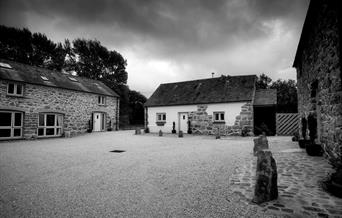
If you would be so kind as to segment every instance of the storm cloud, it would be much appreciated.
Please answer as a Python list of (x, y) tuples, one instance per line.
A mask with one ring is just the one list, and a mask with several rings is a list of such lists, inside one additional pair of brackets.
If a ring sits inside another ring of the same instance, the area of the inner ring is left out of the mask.
[(135, 89), (149, 96), (159, 83), (210, 77), (212, 72), (216, 72), (216, 76), (223, 74), (235, 75), (240, 74), (254, 74), (267, 73), (274, 79), (281, 78), (285, 79), (294, 78), (294, 71), (291, 67), (308, 5), (308, 0), (217, 0), (213, 1), (203, 0), (174, 0), (170, 1), (154, 0), (99, 0), (95, 1), (79, 0), (70, 1), (64, 0), (9, 0), (0, 2), (0, 23), (8, 26), (21, 27), (28, 27), (31, 31), (44, 33), (55, 41), (62, 41), (66, 38), (72, 39), (80, 37), (99, 40), (107, 47), (121, 52), (128, 62), (129, 84), (131, 88)]

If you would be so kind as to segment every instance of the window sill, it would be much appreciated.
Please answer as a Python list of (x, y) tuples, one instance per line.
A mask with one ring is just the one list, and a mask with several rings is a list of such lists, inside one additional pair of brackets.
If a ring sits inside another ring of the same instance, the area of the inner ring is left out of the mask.
[(213, 124), (225, 124), (227, 122), (223, 121), (213, 121)]
[(6, 97), (11, 97), (24, 98), (24, 95), (8, 94), (7, 92)]
[(166, 122), (164, 121), (158, 121), (156, 122), (157, 126), (164, 126)]

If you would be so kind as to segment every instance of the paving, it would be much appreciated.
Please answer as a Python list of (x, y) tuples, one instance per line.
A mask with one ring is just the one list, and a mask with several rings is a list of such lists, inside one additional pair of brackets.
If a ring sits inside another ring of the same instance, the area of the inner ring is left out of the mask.
[[(156, 134), (134, 135), (133, 131), (94, 133), (68, 139), (64, 138), (24, 141), (0, 142), (0, 217), (283, 217), (319, 215), (339, 217), (341, 201), (334, 198), (320, 189), (316, 182), (322, 179), (331, 169), (323, 158), (308, 159), (306, 154), (298, 150), (288, 137), (278, 137), (270, 138), (270, 144), (278, 165), (279, 174), (280, 196), (278, 200), (261, 206), (252, 204), (250, 200), (253, 193), (253, 184), (255, 159), (252, 155), (253, 142), (251, 137), (230, 137), (217, 140), (212, 137), (185, 135), (183, 139), (169, 133), (160, 138)], [(300, 207), (292, 199), (298, 200)], [(303, 168), (307, 172), (304, 177)]]
[[(278, 187), (279, 195), (278, 199), (273, 201), (262, 204), (263, 211), (269, 211), (271, 210), (280, 215), (287, 215), (290, 217), (342, 217), (342, 199), (334, 196), (328, 193), (323, 190), (323, 183), (331, 172), (333, 172), (331, 167), (324, 157), (318, 157), (308, 156), (303, 148), (301, 150), (296, 142), (288, 142), (288, 138), (276, 137), (269, 138), (270, 149), (276, 161), (278, 174)], [(253, 197), (256, 171), (256, 162), (257, 158), (250, 155), (244, 160), (244, 165), (236, 168), (234, 176), (230, 179), (231, 189), (233, 193), (239, 195), (242, 200), (250, 204)]]

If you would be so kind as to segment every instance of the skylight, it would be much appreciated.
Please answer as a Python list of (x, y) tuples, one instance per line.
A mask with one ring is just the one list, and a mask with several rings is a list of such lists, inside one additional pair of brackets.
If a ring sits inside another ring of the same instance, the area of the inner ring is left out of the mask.
[(78, 80), (76, 78), (72, 77), (68, 77), (71, 81), (78, 82)]
[(0, 67), (5, 68), (12, 69), (12, 68), (9, 64), (1, 62), (0, 63)]
[(44, 76), (40, 76), (44, 81), (48, 81), (49, 79), (48, 78)]

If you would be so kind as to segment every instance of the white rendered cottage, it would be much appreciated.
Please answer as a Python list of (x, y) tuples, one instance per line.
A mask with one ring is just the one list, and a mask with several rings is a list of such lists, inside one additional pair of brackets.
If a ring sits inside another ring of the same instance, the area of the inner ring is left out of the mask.
[(219, 131), (221, 135), (240, 135), (244, 133), (248, 135), (252, 135), (254, 130), (254, 116), (253, 111), (255, 91), (255, 84), (257, 77), (253, 75), (245, 76), (223, 76), (215, 78), (197, 80), (173, 83), (161, 84), (148, 100), (145, 105), (145, 122), (146, 128), (149, 128), (150, 132), (157, 132), (160, 130), (167, 133), (171, 133), (174, 125), (174, 130), (197, 134), (215, 134)]

